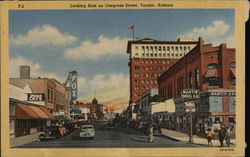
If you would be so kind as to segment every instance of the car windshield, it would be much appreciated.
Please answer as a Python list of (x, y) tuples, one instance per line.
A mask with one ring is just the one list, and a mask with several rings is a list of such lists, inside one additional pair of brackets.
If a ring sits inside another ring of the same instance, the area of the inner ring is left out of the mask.
[(93, 126), (83, 126), (82, 129), (93, 129)]

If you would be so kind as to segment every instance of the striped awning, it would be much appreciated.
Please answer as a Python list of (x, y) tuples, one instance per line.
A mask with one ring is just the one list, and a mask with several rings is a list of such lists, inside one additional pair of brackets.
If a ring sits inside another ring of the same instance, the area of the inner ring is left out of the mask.
[(45, 107), (41, 106), (35, 106), (23, 104), (17, 104), (16, 111), (16, 119), (54, 119), (54, 118)]

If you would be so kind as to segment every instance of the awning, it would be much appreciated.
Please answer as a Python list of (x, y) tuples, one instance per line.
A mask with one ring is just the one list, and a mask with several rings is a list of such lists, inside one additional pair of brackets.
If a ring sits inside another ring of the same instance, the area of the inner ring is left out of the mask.
[(231, 68), (230, 75), (231, 73), (231, 76), (235, 78), (236, 77), (235, 72), (235, 68)]
[(211, 116), (236, 116), (235, 112), (211, 112)]
[(218, 77), (218, 73), (217, 69), (209, 69), (206, 74), (205, 77), (205, 78)]
[(17, 104), (16, 109), (16, 119), (40, 119), (40, 116), (35, 112), (27, 105), (21, 104)]
[(48, 119), (54, 120), (56, 118), (44, 107), (40, 107), (38, 108), (42, 109), (45, 114), (48, 114), (46, 115), (50, 118)]
[(46, 113), (42, 112), (44, 111), (39, 108), (40, 107), (34, 106), (29, 106), (38, 116), (39, 114), (40, 119), (49, 119), (49, 118)]

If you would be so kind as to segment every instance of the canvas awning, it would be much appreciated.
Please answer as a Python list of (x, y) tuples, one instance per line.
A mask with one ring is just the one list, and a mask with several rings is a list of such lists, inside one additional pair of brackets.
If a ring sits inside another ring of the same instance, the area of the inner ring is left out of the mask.
[(205, 77), (205, 78), (218, 77), (218, 73), (217, 69), (209, 69), (206, 74)]
[(42, 109), (45, 114), (48, 114), (46, 115), (50, 118), (48, 119), (54, 120), (56, 118), (44, 107), (40, 107), (38, 108)]
[(38, 116), (39, 114), (40, 119), (49, 119), (49, 118), (46, 113), (43, 112), (43, 110), (36, 106), (29, 106)]
[(45, 107), (41, 106), (36, 106), (21, 104), (17, 104), (16, 111), (16, 119), (54, 119), (54, 118)]
[(27, 105), (21, 104), (17, 104), (16, 109), (16, 119), (40, 119), (40, 116), (35, 112)]

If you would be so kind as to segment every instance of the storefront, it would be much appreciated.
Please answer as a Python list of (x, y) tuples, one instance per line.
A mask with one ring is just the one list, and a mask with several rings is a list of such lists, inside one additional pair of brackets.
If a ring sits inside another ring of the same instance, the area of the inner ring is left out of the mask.
[(48, 110), (43, 106), (33, 104), (13, 99), (10, 99), (10, 134), (11, 138), (13, 138), (28, 135), (34, 133), (40, 132), (45, 130), (45, 127), (49, 125), (51, 120), (55, 119), (54, 118)]

